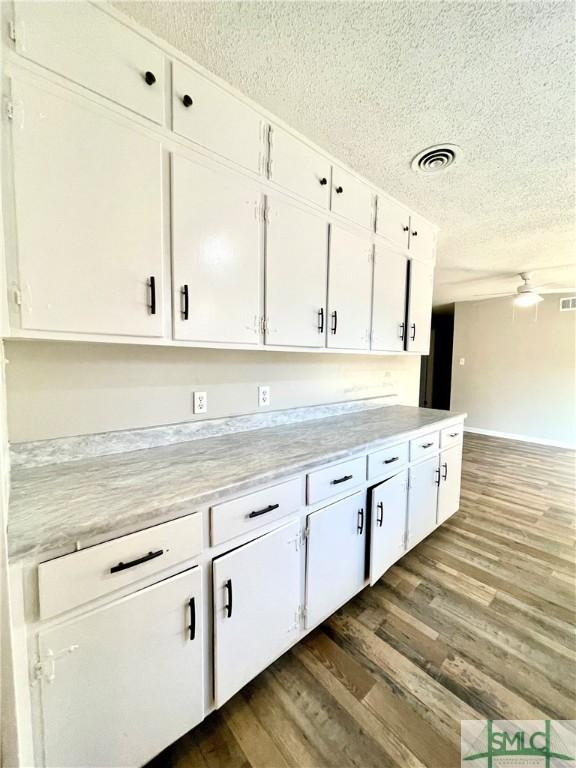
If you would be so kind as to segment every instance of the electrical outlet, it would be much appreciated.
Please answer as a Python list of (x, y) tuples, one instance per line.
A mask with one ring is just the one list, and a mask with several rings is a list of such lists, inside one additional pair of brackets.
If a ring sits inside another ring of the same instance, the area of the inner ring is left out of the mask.
[(266, 407), (270, 405), (270, 387), (267, 385), (263, 386), (258, 386), (258, 401), (259, 407)]
[(193, 392), (193, 410), (194, 414), (207, 413), (207, 392)]
[(465, 364), (465, 357), (464, 359), (463, 357), (459, 359), (459, 362), (460, 366), (464, 366)]

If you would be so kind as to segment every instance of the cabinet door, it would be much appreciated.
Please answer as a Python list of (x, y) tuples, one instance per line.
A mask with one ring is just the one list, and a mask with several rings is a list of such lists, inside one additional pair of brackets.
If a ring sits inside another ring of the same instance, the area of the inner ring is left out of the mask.
[(43, 671), (41, 695), (44, 732), (45, 765), (56, 768), (83, 766), (141, 766), (203, 719), (203, 619), (201, 573), (199, 569), (192, 569), (77, 619), (40, 632), (38, 636), (39, 654)]
[(364, 587), (366, 574), (366, 492), (362, 491), (309, 515), (308, 520), (306, 583), (306, 626), (310, 629), (331, 614)]
[(430, 342), (431, 320), (433, 285), (433, 267), (418, 261), (413, 260), (409, 261), (407, 331), (406, 350), (419, 353), (428, 354)]
[(172, 219), (174, 314), (174, 337), (180, 340), (257, 344), (259, 340), (259, 321), (261, 301), (261, 253), (260, 192), (250, 182), (224, 170), (214, 170), (173, 154)]
[(408, 249), (410, 222), (410, 214), (408, 210), (398, 203), (390, 198), (379, 196), (377, 204), (377, 219), (376, 230), (378, 234), (386, 238), (394, 244), (404, 249)]
[(334, 165), (332, 175), (332, 186), (331, 211), (361, 226), (374, 231), (375, 196), (370, 188), (351, 174), (341, 168)]
[(326, 293), (327, 273), (328, 226), (325, 220), (308, 212), (278, 200), (272, 200), (267, 211), (266, 262), (266, 307), (267, 327), (265, 339), (267, 344), (312, 347), (323, 347), (325, 343)]
[(372, 283), (372, 244), (364, 238), (332, 224), (330, 232), (330, 244), (328, 294), (328, 327), (327, 346), (342, 349), (368, 349), (370, 342), (371, 299)]
[(400, 351), (404, 349), (405, 339), (407, 268), (407, 261), (405, 257), (377, 243), (375, 249), (371, 348), (376, 350), (391, 351)]
[(450, 448), (441, 452), (440, 457), (440, 482), (438, 498), (438, 516), (437, 523), (439, 524), (445, 521), (459, 509), (460, 497), (462, 454), (462, 444)]
[(269, 174), (270, 180), (298, 195), (324, 208), (328, 208), (330, 193), (330, 175), (331, 169), (330, 162), (322, 155), (315, 150), (286, 131), (276, 126), (271, 126), (269, 139), (270, 149)]
[(20, 55), (37, 63), (158, 123), (162, 123), (164, 114), (164, 55), (162, 51), (120, 22), (88, 2), (26, 2), (14, 4), (16, 31), (15, 49)]
[(59, 90), (48, 92), (24, 82), (13, 83), (13, 95), (23, 113), (13, 121), (16, 223), (18, 235), (18, 265), (22, 295), (21, 324), (25, 330), (159, 337), (163, 336), (162, 154), (160, 143), (133, 130)]
[(213, 565), (214, 609), (214, 661), (216, 706), (220, 706), (244, 685), (273, 661), (296, 640), (300, 626), (299, 613), (301, 584), (300, 579), (299, 522), (295, 521), (279, 529), (214, 560)]
[(437, 456), (411, 467), (409, 471), (408, 516), (407, 549), (412, 547), (434, 530), (436, 524), (439, 474), (438, 457)]
[(408, 472), (405, 470), (375, 487), (371, 492), (371, 525), (370, 562), (370, 584), (373, 585), (405, 552), (406, 537)]
[(420, 259), (432, 262), (435, 254), (436, 240), (436, 235), (435, 228), (418, 216), (413, 214), (410, 218), (410, 233), (409, 246), (410, 254)]
[(259, 114), (238, 98), (197, 72), (176, 61), (173, 64), (173, 130), (178, 134), (192, 140), (203, 147), (231, 160), (243, 167), (256, 173), (262, 171), (263, 161), (263, 122)]

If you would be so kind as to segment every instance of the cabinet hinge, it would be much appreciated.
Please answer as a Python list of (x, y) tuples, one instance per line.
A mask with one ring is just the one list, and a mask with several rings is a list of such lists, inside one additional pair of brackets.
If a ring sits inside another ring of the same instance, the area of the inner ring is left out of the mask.
[(265, 172), (268, 179), (271, 177), (272, 169), (272, 126), (268, 124), (266, 132), (266, 159)]
[(6, 113), (9, 120), (13, 120), (14, 119), (15, 111), (15, 106), (13, 102), (8, 101), (7, 103), (6, 101)]
[(8, 22), (8, 35), (9, 39), (13, 42), (16, 42), (16, 26), (15, 22), (12, 20)]
[(304, 628), (306, 624), (307, 612), (306, 608), (304, 604), (302, 604), (299, 608), (299, 612), (300, 624), (301, 628)]
[(75, 644), (54, 653), (51, 648), (47, 651), (46, 656), (37, 658), (33, 666), (33, 683), (41, 681), (52, 683), (56, 676), (56, 660), (63, 657), (72, 654), (80, 647)]
[(260, 326), (262, 335), (264, 335), (268, 329), (268, 320), (265, 316), (261, 316), (260, 321)]
[(22, 304), (22, 293), (20, 289), (19, 288), (15, 288), (13, 292), (13, 298), (14, 302), (17, 306), (21, 306)]

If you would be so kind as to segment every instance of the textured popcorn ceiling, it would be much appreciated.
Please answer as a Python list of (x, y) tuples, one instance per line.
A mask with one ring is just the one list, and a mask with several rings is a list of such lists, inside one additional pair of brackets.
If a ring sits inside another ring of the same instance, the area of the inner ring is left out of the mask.
[[(399, 2), (115, 2), (115, 6), (247, 94), (372, 181), (440, 225), (435, 303), (472, 298), (495, 291), (514, 290), (520, 280), (513, 273), (535, 268), (535, 283), (555, 283), (567, 289), (576, 283), (573, 231), (574, 143), (574, 5), (570, 2)], [(435, 176), (421, 176), (410, 170), (410, 160), (421, 148), (443, 142), (459, 144), (465, 157), (449, 171)]]

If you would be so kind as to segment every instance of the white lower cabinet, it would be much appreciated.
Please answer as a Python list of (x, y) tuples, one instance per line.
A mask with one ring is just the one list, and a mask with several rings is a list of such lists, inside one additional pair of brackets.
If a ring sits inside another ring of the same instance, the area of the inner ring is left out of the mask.
[(366, 531), (367, 527), (366, 508), (366, 492), (362, 491), (313, 513), (308, 516), (307, 560), (306, 569), (306, 627), (313, 627), (336, 610), (364, 586), (366, 574)]
[(374, 585), (381, 577), (405, 552), (405, 540), (407, 516), (407, 499), (408, 471), (406, 470), (393, 476), (371, 490), (371, 516), (370, 529), (371, 533), (370, 554), (370, 584)]
[(201, 569), (191, 569), (83, 616), (38, 633), (39, 662), (36, 669), (41, 682), (41, 699), (44, 740), (45, 765), (57, 768), (85, 766), (141, 766), (201, 721), (204, 714), (203, 676), (204, 672)]
[(411, 548), (433, 531), (436, 525), (437, 512), (439, 472), (438, 461), (438, 455), (411, 467), (409, 471), (408, 512), (407, 543), (407, 549)]
[(215, 703), (218, 708), (251, 679), (271, 663), (298, 638), (300, 627), (300, 603), (301, 589), (300, 570), (299, 521), (295, 521), (213, 560), (214, 619), (214, 685)]
[(438, 507), (437, 524), (441, 524), (445, 521), (459, 509), (461, 478), (462, 454), (462, 444), (451, 447), (441, 452), (440, 457), (440, 483), (438, 493)]

